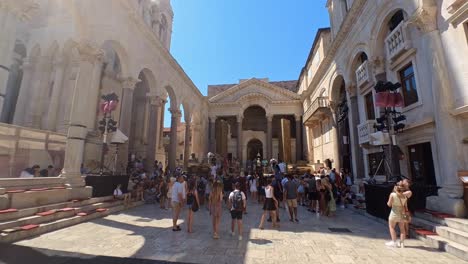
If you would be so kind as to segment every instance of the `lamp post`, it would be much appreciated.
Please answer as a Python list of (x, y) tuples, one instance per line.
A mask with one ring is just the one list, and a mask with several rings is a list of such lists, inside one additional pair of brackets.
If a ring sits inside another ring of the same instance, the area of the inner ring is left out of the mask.
[[(384, 112), (380, 117), (376, 119), (377, 124), (374, 125), (374, 128), (384, 133), (388, 133), (390, 141), (388, 145), (388, 155), (390, 159), (388, 161), (389, 172), (386, 173), (388, 179), (400, 175), (395, 175), (395, 171), (399, 170), (395, 161), (394, 155), (394, 146), (397, 146), (396, 135), (404, 130), (405, 124), (401, 123), (406, 120), (406, 116), (400, 112), (396, 111), (396, 107), (404, 107), (403, 97), (399, 91), (401, 87), (401, 83), (397, 83), (378, 81), (374, 88), (376, 91), (376, 106), (384, 108)], [(384, 162), (387, 162), (384, 153)]]
[(104, 161), (105, 153), (107, 150), (107, 145), (108, 137), (109, 133), (115, 132), (117, 129), (117, 122), (112, 119), (112, 113), (116, 108), (119, 102), (118, 97), (115, 93), (111, 93), (106, 95), (101, 96), (102, 102), (100, 106), (100, 110), (104, 113), (103, 119), (99, 123), (99, 129), (102, 134), (102, 138), (103, 142), (100, 160), (100, 169), (99, 174), (102, 176), (104, 173)]

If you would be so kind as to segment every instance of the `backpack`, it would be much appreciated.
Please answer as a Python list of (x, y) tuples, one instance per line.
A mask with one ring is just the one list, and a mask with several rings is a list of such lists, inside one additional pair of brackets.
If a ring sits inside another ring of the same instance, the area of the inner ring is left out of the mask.
[(234, 209), (234, 210), (239, 211), (243, 211), (243, 201), (242, 192), (240, 191), (234, 191), (234, 193), (232, 201), (232, 205)]
[(316, 180), (314, 176), (311, 176), (313, 177), (309, 179), (308, 184), (309, 192), (315, 192), (317, 191), (316, 184)]
[(197, 191), (200, 193), (205, 193), (206, 188), (205, 183), (201, 180), (200, 180), (197, 187)]

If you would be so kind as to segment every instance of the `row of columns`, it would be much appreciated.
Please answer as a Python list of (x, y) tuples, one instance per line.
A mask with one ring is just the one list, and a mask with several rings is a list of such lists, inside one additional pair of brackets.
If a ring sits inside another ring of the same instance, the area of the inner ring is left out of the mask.
[[(303, 131), (302, 127), (301, 116), (295, 115), (296, 137), (296, 161), (302, 160), (302, 146), (302, 135)], [(266, 143), (266, 158), (273, 158), (273, 149), (272, 138), (273, 140), (272, 129), (273, 115), (266, 115), (267, 122)], [(238, 115), (236, 120), (237, 122), (237, 149), (236, 147), (237, 155), (237, 159), (241, 162), (243, 159), (243, 155), (242, 144), (243, 140), (242, 135), (242, 123), (244, 118), (242, 115)], [(213, 152), (216, 152), (216, 140), (215, 136), (216, 132), (216, 121), (217, 117), (209, 117), (209, 139), (210, 145), (209, 149)]]

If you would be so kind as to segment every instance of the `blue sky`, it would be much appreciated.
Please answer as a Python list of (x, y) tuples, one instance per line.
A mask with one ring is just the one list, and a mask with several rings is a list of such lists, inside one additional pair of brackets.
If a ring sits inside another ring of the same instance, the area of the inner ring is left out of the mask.
[[(208, 84), (216, 84), (237, 83), (239, 79), (258, 78), (268, 78), (272, 81), (291, 80), (297, 79), (301, 69), (304, 66), (318, 27), (329, 27), (328, 13), (325, 7), (326, 0), (175, 0), (171, 0), (174, 12), (173, 33), (171, 47), (172, 54), (202, 93), (206, 96)], [(165, 127), (170, 126), (170, 115), (166, 112)]]

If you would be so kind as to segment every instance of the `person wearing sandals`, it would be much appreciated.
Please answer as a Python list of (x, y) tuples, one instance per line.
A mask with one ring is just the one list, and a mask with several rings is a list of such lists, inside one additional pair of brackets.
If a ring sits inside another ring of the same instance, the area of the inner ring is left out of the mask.
[[(405, 224), (408, 220), (409, 216), (407, 208), (407, 204), (408, 198), (405, 194), (405, 187), (398, 185), (396, 185), (393, 191), (390, 195), (387, 204), (391, 209), (391, 211), (388, 220), (389, 225), (389, 229), (392, 241), (385, 243), (386, 246), (393, 247), (399, 247), (404, 248), (404, 241), (406, 237), (406, 233)], [(397, 237), (395, 226), (398, 223), (400, 231), (400, 241), (399, 243), (396, 241)]]
[(198, 211), (199, 207), (199, 201), (198, 192), (196, 188), (197, 184), (195, 178), (192, 178), (187, 185), (187, 205), (188, 209), (187, 220), (187, 232), (189, 233), (193, 233), (193, 222), (194, 212)]
[(261, 217), (261, 221), (259, 227), (259, 228), (263, 230), (264, 228), (264, 223), (267, 213), (269, 213), (272, 220), (273, 226), (274, 228), (279, 226), (276, 221), (277, 217), (276, 215), (276, 211), (278, 207), (278, 200), (275, 198), (274, 193), (274, 188), (272, 185), (272, 180), (270, 177), (267, 181), (267, 185), (265, 188), (265, 200), (263, 208), (264, 211)]
[(221, 220), (222, 211), (223, 193), (223, 187), (221, 183), (217, 181), (213, 183), (211, 192), (208, 200), (209, 202), (209, 207), (210, 213), (212, 217), (213, 227), (213, 238), (215, 239), (219, 239), (219, 227)]
[(173, 231), (180, 231), (181, 229), (179, 225), (177, 225), (177, 222), (186, 197), (184, 185), (182, 184), (184, 180), (182, 175), (177, 176), (177, 181), (173, 184), (172, 189), (172, 198), (171, 196), (172, 201), (173, 215)]

